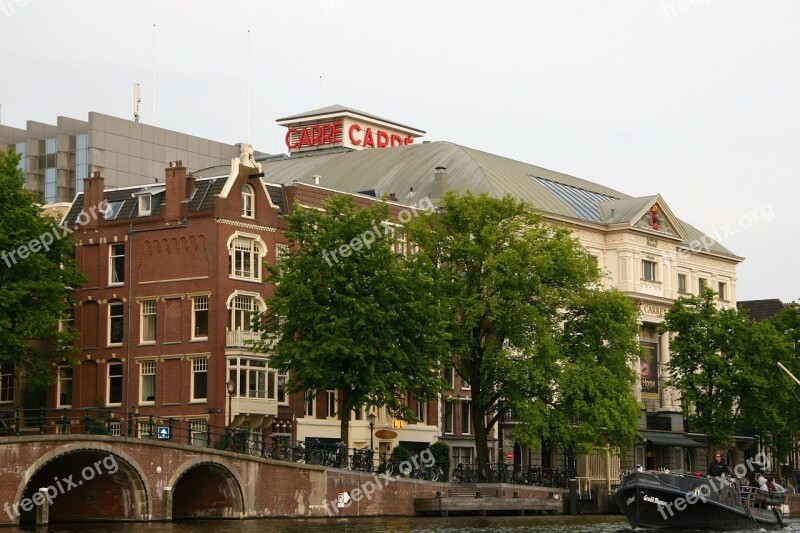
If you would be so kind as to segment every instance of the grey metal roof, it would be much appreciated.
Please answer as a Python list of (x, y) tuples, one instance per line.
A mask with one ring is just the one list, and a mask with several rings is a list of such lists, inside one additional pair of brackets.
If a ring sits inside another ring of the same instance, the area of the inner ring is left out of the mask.
[[(296, 182), (314, 183), (313, 176), (320, 175), (320, 186), (345, 192), (374, 190), (381, 194), (395, 193), (402, 202), (412, 204), (431, 194), (434, 189), (434, 172), (436, 167), (447, 167), (447, 187), (463, 194), (469, 191), (475, 194), (485, 193), (497, 198), (510, 194), (526, 202), (533, 208), (546, 214), (605, 224), (610, 222), (601, 216), (601, 205), (618, 201), (621, 208), (614, 218), (629, 214), (655, 197), (634, 198), (617, 190), (573, 176), (486, 152), (443, 141), (436, 141), (382, 149), (340, 152), (272, 160), (262, 162), (266, 182), (285, 184)], [(703, 237), (711, 244), (707, 251), (733, 257), (734, 254), (685, 222), (679, 221), (691, 241)], [(219, 172), (221, 167), (208, 171)]]

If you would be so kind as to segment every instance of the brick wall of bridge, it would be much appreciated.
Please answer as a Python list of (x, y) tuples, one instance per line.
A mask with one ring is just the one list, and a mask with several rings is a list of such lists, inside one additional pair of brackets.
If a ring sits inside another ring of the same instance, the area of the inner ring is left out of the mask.
[[(121, 476), (114, 479), (99, 474), (73, 490), (56, 496), (50, 514), (73, 519), (109, 518), (136, 520), (168, 520), (183, 517), (227, 517), (231, 518), (337, 516), (414, 515), (413, 498), (436, 496), (437, 491), (447, 496), (449, 484), (406, 479), (397, 479), (379, 475), (274, 461), (192, 446), (120, 437), (98, 436), (38, 436), (0, 438), (0, 505), (18, 503), (37, 489), (30, 482), (39, 485), (72, 475), (74, 481), (82, 480), (82, 471), (111, 454), (120, 468)], [(514, 487), (521, 497), (540, 495), (542, 490), (528, 487)], [(337, 506), (337, 494), (347, 491), (353, 499), (344, 509)], [(0, 510), (0, 525), (19, 522), (6, 511)], [(52, 511), (60, 503), (62, 507), (58, 514)], [(509, 492), (511, 487), (491, 489)], [(98, 472), (103, 464), (94, 466)]]

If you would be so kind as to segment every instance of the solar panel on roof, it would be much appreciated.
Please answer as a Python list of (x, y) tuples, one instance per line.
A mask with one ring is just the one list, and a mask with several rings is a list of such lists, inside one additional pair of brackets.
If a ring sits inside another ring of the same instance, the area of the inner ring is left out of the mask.
[(568, 206), (578, 218), (600, 222), (601, 220), (600, 213), (597, 204), (603, 201), (616, 200), (617, 198), (607, 195), (572, 186), (535, 176), (529, 176), (534, 180), (546, 188)]

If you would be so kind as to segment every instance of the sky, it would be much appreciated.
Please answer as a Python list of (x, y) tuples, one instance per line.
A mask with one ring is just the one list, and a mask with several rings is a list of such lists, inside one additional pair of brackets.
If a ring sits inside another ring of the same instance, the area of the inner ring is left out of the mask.
[(738, 266), (737, 300), (779, 298), (786, 302), (800, 299), (800, 2), (789, 0), (682, 0), (420, 1), (384, 2), (359, 0), (228, 1), (0, 0), (0, 123), (22, 128), (29, 119), (54, 124), (58, 115), (87, 120), (89, 110), (133, 119), (133, 83), (141, 83), (141, 122), (229, 143), (248, 141), (263, 152), (284, 152), (284, 130), (274, 120), (327, 105), (341, 104), (427, 131), (424, 140), (445, 140), (584, 178), (637, 197), (659, 193), (673, 212), (746, 260)]

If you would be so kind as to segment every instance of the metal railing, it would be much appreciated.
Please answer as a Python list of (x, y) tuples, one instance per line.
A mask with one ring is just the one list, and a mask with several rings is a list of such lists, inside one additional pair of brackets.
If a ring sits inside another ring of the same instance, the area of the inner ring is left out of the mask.
[(453, 483), (502, 483), (559, 488), (569, 488), (569, 479), (575, 478), (576, 473), (573, 469), (515, 465), (504, 463), (492, 463), (485, 465), (461, 463), (453, 470)]

